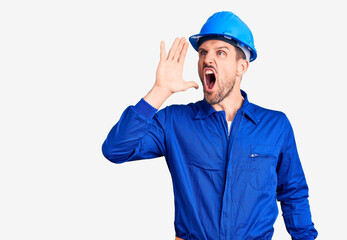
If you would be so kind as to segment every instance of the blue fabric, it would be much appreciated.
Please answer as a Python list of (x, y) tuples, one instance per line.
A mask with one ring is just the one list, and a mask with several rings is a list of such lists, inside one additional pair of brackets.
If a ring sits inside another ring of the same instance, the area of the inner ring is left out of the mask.
[(177, 236), (186, 240), (234, 240), (271, 239), (274, 231), (273, 226), (278, 214), (276, 199), (280, 202), (287, 230), (294, 240), (317, 238), (317, 233), (312, 222), (308, 199), (308, 188), (298, 154), (292, 128), (288, 119), (284, 113), (263, 108), (249, 102), (246, 93), (241, 90), (244, 100), (242, 107), (237, 112), (232, 123), (230, 136), (228, 136), (227, 122), (224, 111), (216, 111), (204, 100), (186, 105), (172, 105), (158, 111), (142, 99), (139, 103), (126, 109), (118, 122), (111, 130), (102, 146), (103, 155), (112, 162), (117, 163), (165, 156), (168, 168), (171, 174), (175, 199), (175, 218), (174, 225)]

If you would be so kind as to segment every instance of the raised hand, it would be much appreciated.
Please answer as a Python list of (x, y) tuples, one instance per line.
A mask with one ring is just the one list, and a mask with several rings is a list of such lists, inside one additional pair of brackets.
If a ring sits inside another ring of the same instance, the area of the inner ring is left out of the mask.
[(165, 42), (161, 41), (160, 52), (160, 61), (157, 69), (155, 86), (159, 86), (173, 93), (186, 90), (193, 87), (198, 88), (198, 84), (193, 81), (187, 82), (183, 80), (182, 75), (183, 71), (183, 67), (187, 51), (189, 45), (184, 38), (176, 38), (167, 56), (165, 48)]
[(192, 80), (188, 82), (183, 80), (182, 76), (184, 63), (189, 44), (187, 43), (185, 38), (176, 38), (168, 54), (166, 54), (165, 46), (165, 42), (162, 41), (160, 47), (160, 61), (157, 69), (156, 76), (156, 80), (154, 85), (150, 92), (143, 98), (154, 107), (158, 109), (167, 98), (175, 92), (184, 91), (188, 89), (193, 87), (198, 89), (198, 84)]

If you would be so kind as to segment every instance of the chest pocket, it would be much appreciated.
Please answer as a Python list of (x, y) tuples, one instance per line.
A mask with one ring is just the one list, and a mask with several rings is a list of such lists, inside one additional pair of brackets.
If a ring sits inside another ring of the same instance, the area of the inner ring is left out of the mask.
[[(217, 134), (207, 134), (203, 132), (197, 131), (191, 131), (190, 134), (185, 134), (179, 135), (179, 141), (177, 141), (181, 150), (185, 163), (194, 168), (199, 168), (205, 171), (220, 171), (224, 169), (225, 159), (226, 146), (226, 142)], [(212, 129), (208, 129), (209, 131)]]
[(275, 146), (269, 145), (251, 145), (249, 155), (248, 157), (250, 174), (249, 183), (251, 187), (258, 191), (267, 191), (272, 189), (275, 190), (277, 185), (277, 180), (276, 167), (280, 151), (280, 148)]
[(212, 153), (205, 154), (201, 154), (201, 152), (193, 152), (188, 154), (188, 158), (187, 161), (188, 165), (195, 167), (197, 167), (203, 170), (212, 171), (219, 171), (223, 170), (223, 160), (221, 154), (219, 153), (214, 152), (214, 154)]

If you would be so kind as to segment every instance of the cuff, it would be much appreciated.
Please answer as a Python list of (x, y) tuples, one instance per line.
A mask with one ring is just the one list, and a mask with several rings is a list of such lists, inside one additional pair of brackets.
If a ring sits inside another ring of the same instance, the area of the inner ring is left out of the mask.
[(142, 98), (134, 107), (134, 110), (140, 114), (141, 114), (146, 118), (149, 120), (153, 118), (158, 109), (157, 109), (152, 106)]

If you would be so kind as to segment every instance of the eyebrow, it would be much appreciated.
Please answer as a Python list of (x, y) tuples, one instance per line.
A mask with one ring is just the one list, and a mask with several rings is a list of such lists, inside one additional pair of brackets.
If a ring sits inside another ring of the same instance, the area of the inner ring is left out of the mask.
[[(215, 50), (226, 49), (230, 51), (230, 49), (226, 46), (221, 46), (214, 49)], [(206, 49), (200, 47), (199, 46), (198, 51), (202, 50), (207, 51)]]

